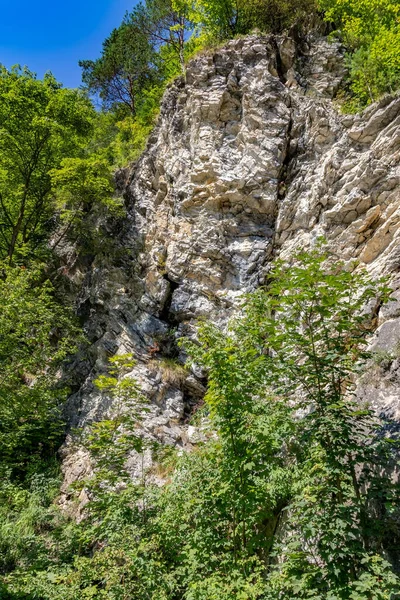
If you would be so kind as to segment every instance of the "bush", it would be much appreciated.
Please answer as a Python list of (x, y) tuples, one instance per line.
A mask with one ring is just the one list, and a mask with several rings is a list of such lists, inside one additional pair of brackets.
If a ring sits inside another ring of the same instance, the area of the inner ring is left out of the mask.
[(325, 19), (333, 24), (337, 29), (337, 34), (341, 36), (349, 51), (350, 88), (354, 98), (350, 106), (354, 110), (362, 108), (378, 99), (383, 93), (391, 93), (398, 89), (400, 82), (400, 30), (399, 26), (400, 10), (399, 3), (387, 0), (319, 0), (319, 5), (324, 11)]
[[(378, 294), (384, 303), (390, 293), (383, 282), (374, 283), (364, 274), (351, 272), (317, 252), (298, 255), (292, 265), (275, 264), (269, 287), (248, 296), (240, 313), (225, 333), (207, 322), (199, 327), (197, 342), (183, 341), (191, 360), (208, 371), (207, 403), (209, 419), (206, 441), (191, 452), (168, 459), (163, 488), (153, 484), (144, 471), (142, 479), (130, 483), (125, 460), (132, 450), (142, 454), (147, 443), (138, 430), (144, 406), (137, 384), (120, 370), (133, 368), (131, 356), (113, 358), (111, 373), (98, 379), (97, 387), (114, 398), (114, 416), (90, 427), (84, 442), (96, 462), (92, 478), (82, 483), (90, 500), (79, 525), (54, 518), (54, 508), (39, 503), (36, 491), (16, 491), (14, 505), (4, 506), (5, 542), (9, 573), (5, 579), (11, 593), (47, 600), (68, 600), (73, 597), (117, 600), (150, 598), (160, 600), (258, 600), (328, 598), (333, 600), (390, 599), (398, 588), (398, 580), (386, 558), (398, 545), (399, 487), (385, 474), (395, 467), (394, 442), (382, 436), (380, 426), (370, 409), (357, 406), (353, 400), (354, 376), (369, 355), (364, 346), (371, 325), (362, 307)], [(15, 502), (25, 506), (21, 523), (15, 515)], [(37, 537), (34, 552), (28, 542), (33, 534)], [(7, 539), (15, 539), (13, 553)]]

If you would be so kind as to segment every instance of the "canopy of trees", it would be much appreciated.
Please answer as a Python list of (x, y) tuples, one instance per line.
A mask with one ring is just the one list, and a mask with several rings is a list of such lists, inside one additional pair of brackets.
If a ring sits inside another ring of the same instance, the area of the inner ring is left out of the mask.
[(53, 225), (54, 213), (53, 191), (50, 174), (52, 170), (58, 168), (65, 157), (80, 155), (89, 138), (94, 117), (93, 105), (79, 92), (62, 88), (50, 74), (41, 81), (28, 71), (15, 69), (9, 72), (3, 67), (0, 71), (0, 258), (8, 257), (10, 263), (28, 254), (32, 255), (39, 250)]

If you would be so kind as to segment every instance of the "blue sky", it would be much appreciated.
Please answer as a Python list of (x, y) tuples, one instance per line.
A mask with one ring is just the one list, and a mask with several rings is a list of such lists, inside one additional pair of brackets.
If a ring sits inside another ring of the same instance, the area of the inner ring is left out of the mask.
[(65, 86), (76, 87), (81, 84), (81, 70), (78, 65), (78, 59), (96, 59), (100, 54), (102, 42), (115, 26), (119, 25), (126, 11), (132, 9), (137, 0), (0, 0), (0, 62), (7, 67), (17, 64), (26, 65), (41, 77), (47, 71), (51, 71)]

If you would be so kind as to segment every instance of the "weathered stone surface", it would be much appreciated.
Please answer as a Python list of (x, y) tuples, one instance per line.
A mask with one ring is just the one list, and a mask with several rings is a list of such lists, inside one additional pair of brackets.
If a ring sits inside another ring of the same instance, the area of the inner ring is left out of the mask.
[[(159, 362), (164, 355), (181, 359), (175, 338), (192, 333), (195, 321), (203, 315), (223, 325), (232, 313), (242, 294), (263, 283), (274, 255), (288, 256), (300, 248), (311, 248), (321, 234), (341, 260), (357, 259), (373, 273), (392, 275), (395, 293), (400, 294), (400, 280), (395, 278), (400, 268), (399, 226), (400, 218), (400, 97), (386, 97), (360, 115), (341, 115), (332, 99), (344, 76), (341, 47), (319, 38), (307, 40), (299, 47), (288, 37), (257, 36), (231, 41), (224, 48), (198, 56), (188, 67), (185, 81), (179, 78), (166, 93), (158, 123), (139, 162), (118, 174), (117, 182), (126, 199), (128, 215), (120, 233), (111, 232), (118, 252), (95, 257), (89, 265), (71, 267), (71, 276), (81, 288), (78, 304), (92, 343), (90, 364), (79, 371), (87, 376), (68, 406), (71, 424), (81, 426), (112, 411), (111, 401), (92, 388), (93, 375), (104, 370), (109, 355), (133, 351), (138, 361), (130, 376), (136, 377), (150, 401), (151, 411), (144, 424), (144, 434), (170, 444), (184, 446), (198, 434), (187, 426), (188, 417), (204, 391), (199, 373), (178, 381), (164, 373)], [(377, 347), (395, 344), (399, 324), (388, 320), (377, 333)], [(398, 393), (392, 380), (379, 389), (382, 407)], [(70, 454), (64, 463), (66, 481), (73, 479), (74, 461)], [(400, 311), (381, 313), (380, 320), (398, 318)], [(135, 460), (131, 460), (132, 473), (136, 473)]]
[(376, 331), (370, 347), (371, 351), (381, 350), (389, 353), (400, 351), (400, 319), (390, 319), (384, 322)]

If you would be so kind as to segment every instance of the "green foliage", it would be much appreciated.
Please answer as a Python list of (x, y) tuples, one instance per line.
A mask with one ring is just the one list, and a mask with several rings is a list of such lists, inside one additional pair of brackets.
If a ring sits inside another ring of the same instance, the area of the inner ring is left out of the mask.
[[(126, 459), (133, 452), (140, 456), (148, 447), (138, 430), (146, 408), (137, 385), (128, 375), (134, 365), (131, 355), (112, 358), (110, 372), (98, 378), (96, 386), (113, 399), (109, 419), (92, 425), (82, 439), (94, 462), (94, 474), (82, 484), (89, 501), (79, 524), (69, 523), (46, 503), (39, 506), (33, 491), (15, 492), (16, 503), (25, 504), (20, 520), (14, 507), (5, 511), (4, 569), (12, 571), (3, 579), (10, 594), (52, 600), (83, 598), (182, 600), (254, 600), (299, 599), (332, 600), (391, 599), (400, 585), (387, 558), (398, 547), (399, 491), (387, 473), (395, 468), (395, 442), (382, 435), (379, 423), (367, 407), (360, 407), (353, 398), (354, 377), (369, 355), (364, 346), (371, 327), (365, 305), (373, 301), (385, 302), (390, 294), (384, 280), (374, 284), (363, 271), (352, 271), (318, 251), (298, 255), (289, 266), (277, 261), (268, 286), (246, 297), (242, 311), (224, 333), (206, 322), (199, 327), (197, 342), (182, 341), (191, 361), (208, 372), (207, 408), (209, 418), (202, 428), (204, 441), (191, 452), (169, 458), (159, 470), (165, 482), (162, 487), (153, 484), (144, 469), (141, 478), (132, 483), (126, 471)], [(33, 533), (37, 539), (34, 552), (26, 541)], [(7, 539), (15, 530), (15, 553)], [(47, 531), (39, 524), (47, 522)]]
[(125, 106), (126, 114), (136, 115), (142, 91), (154, 84), (157, 75), (154, 66), (154, 52), (147, 37), (137, 24), (125, 20), (118, 29), (113, 30), (110, 36), (104, 41), (101, 57), (95, 61), (85, 60), (79, 63), (83, 70), (82, 77), (90, 92), (100, 97), (106, 108), (113, 108), (117, 105)]
[[(61, 206), (61, 194), (69, 195), (69, 204), (75, 201), (78, 185), (72, 191), (72, 180), (56, 191), (54, 174), (63, 166), (81, 163), (92, 132), (95, 112), (91, 103), (81, 91), (64, 89), (49, 73), (41, 82), (29, 70), (16, 67), (9, 71), (0, 67), (0, 410), (0, 572), (5, 573), (16, 569), (29, 570), (33, 563), (38, 567), (49, 562), (54, 554), (64, 557), (65, 546), (57, 539), (60, 529), (66, 534), (65, 521), (52, 504), (59, 491), (60, 480), (55, 458), (64, 434), (62, 407), (67, 395), (66, 381), (61, 372), (63, 362), (82, 340), (70, 308), (59, 303), (50, 279), (53, 273), (49, 241), (57, 226), (59, 213), (66, 213), (66, 205)], [(25, 594), (14, 594), (0, 583), (1, 598), (26, 598)], [(47, 535), (50, 528), (55, 536)]]
[[(160, 591), (159, 598), (169, 597), (160, 593), (168, 584), (168, 574), (163, 563), (158, 559), (156, 544), (152, 542), (150, 517), (154, 511), (153, 491), (151, 486), (146, 487), (144, 480), (134, 484), (130, 482), (125, 466), (128, 452), (142, 453), (147, 445), (136, 430), (146, 411), (146, 405), (134, 380), (125, 375), (135, 366), (131, 354), (111, 358), (109, 373), (98, 378), (95, 383), (103, 393), (113, 398), (112, 411), (109, 419), (93, 424), (83, 435), (82, 440), (95, 465), (93, 475), (83, 482), (85, 492), (91, 499), (79, 524), (70, 521), (53, 506), (46, 506), (42, 512), (47, 525), (46, 532), (41, 531), (34, 517), (32, 523), (37, 539), (34, 553), (29, 554), (31, 569), (27, 569), (27, 552), (17, 557), (12, 573), (7, 573), (5, 579), (9, 592), (49, 600), (66, 600), (72, 597), (87, 598), (110, 598), (147, 597), (154, 590)], [(24, 491), (24, 500), (35, 506), (36, 500), (30, 491)], [(29, 519), (28, 509), (22, 509), (23, 520)], [(8, 508), (6, 512), (8, 522), (15, 518)]]
[(11, 481), (8, 476), (3, 477), (0, 486), (0, 573), (5, 573), (13, 570), (18, 566), (24, 569), (29, 569), (33, 561), (40, 565), (42, 560), (46, 561), (48, 548), (47, 543), (51, 542), (46, 533), (50, 526), (54, 527), (64, 525), (65, 522), (52, 505), (54, 498), (58, 495), (60, 483), (57, 466), (50, 461), (46, 463), (39, 463), (35, 465), (35, 472), (28, 477), (27, 485), (23, 486)]
[(104, 250), (104, 233), (97, 225), (96, 221), (100, 217), (108, 216), (121, 217), (125, 214), (121, 199), (113, 197), (114, 191), (114, 184), (112, 174), (112, 164), (100, 153), (89, 153), (88, 157), (76, 158), (67, 158), (62, 160), (59, 168), (50, 172), (58, 215), (59, 227), (56, 238), (52, 246), (53, 251), (67, 236), (70, 240), (78, 241), (81, 252), (86, 249), (90, 252), (94, 252), (98, 248)]
[[(159, 111), (160, 92), (155, 87), (146, 94), (146, 100), (136, 117), (120, 115), (119, 111), (113, 112), (102, 111), (97, 114), (93, 135), (87, 150), (87, 158), (104, 164), (103, 176), (107, 178), (114, 173), (116, 168), (124, 167), (139, 157), (145, 147), (148, 136), (152, 129)], [(110, 195), (108, 199), (104, 197), (103, 201), (91, 205), (95, 213), (97, 208), (103, 210), (109, 203), (112, 209), (114, 201)], [(108, 176), (104, 165), (108, 165)]]
[(394, 92), (400, 86), (400, 31), (399, 27), (400, 9), (399, 3), (392, 0), (319, 0), (319, 5), (325, 12), (325, 19), (335, 24), (344, 42), (351, 52), (349, 56), (350, 86), (354, 98), (347, 103), (347, 108), (353, 111), (362, 108), (378, 99), (382, 94)]
[(390, 30), (382, 28), (368, 47), (363, 47), (357, 50), (352, 57), (350, 63), (350, 75), (352, 82), (352, 91), (359, 102), (360, 106), (364, 106), (378, 99), (382, 94), (395, 92), (400, 86), (400, 29), (398, 26)]
[(123, 166), (139, 158), (145, 147), (147, 139), (153, 128), (159, 112), (159, 107), (164, 88), (163, 86), (155, 86), (143, 92), (141, 105), (137, 113), (135, 118), (130, 117), (126, 117), (122, 120), (116, 121), (116, 134), (110, 147), (113, 157), (113, 163), (119, 166)]
[(62, 361), (74, 348), (79, 336), (69, 311), (58, 304), (54, 298), (52, 285), (45, 277), (41, 268), (9, 267), (3, 263), (1, 267), (0, 290), (1, 313), (0, 320), (0, 470), (11, 470), (15, 474), (25, 472), (29, 463), (39, 457), (57, 451), (62, 427), (59, 412), (60, 405), (66, 394), (57, 384), (57, 373)]
[(195, 362), (207, 368), (209, 376), (208, 391), (205, 399), (210, 411), (210, 416), (219, 436), (221, 471), (221, 488), (225, 490), (226, 495), (224, 499), (225, 521), (230, 532), (230, 550), (236, 560), (243, 560), (256, 546), (259, 553), (267, 554), (272, 544), (271, 537), (280, 513), (287, 501), (290, 487), (291, 473), (286, 468), (281, 451), (284, 439), (291, 429), (290, 410), (274, 393), (265, 375), (266, 358), (259, 354), (253, 343), (246, 345), (233, 328), (231, 335), (226, 336), (208, 323), (199, 329), (199, 346), (187, 343), (186, 347)]
[(10, 262), (19, 262), (41, 253), (54, 221), (55, 206), (53, 200), (53, 189), (50, 174), (51, 170), (59, 167), (63, 159), (80, 155), (91, 132), (94, 115), (93, 107), (80, 91), (62, 88), (51, 75), (47, 74), (42, 81), (26, 69), (13, 68), (10, 72), (1, 66), (0, 73), (0, 259), (8, 258)]
[(280, 33), (287, 28), (304, 23), (311, 15), (316, 13), (316, 6), (314, 0), (287, 0), (283, 1), (273, 0), (174, 0), (174, 5), (179, 6), (185, 5), (189, 19), (202, 28), (206, 38), (216, 41), (226, 40), (240, 34), (246, 34), (255, 29), (270, 33)]
[[(363, 307), (378, 295), (384, 303), (390, 293), (382, 281), (377, 287), (363, 274), (346, 271), (336, 263), (326, 264), (327, 257), (314, 252), (297, 256), (298, 262), (287, 267), (279, 263), (275, 267), (268, 290), (259, 290), (248, 299), (243, 316), (232, 325), (228, 337), (209, 325), (202, 326), (199, 336), (200, 346), (189, 344), (190, 353), (196, 362), (208, 368), (210, 380), (206, 399), (223, 444), (226, 439), (231, 448), (224, 449), (224, 454), (232, 455), (229, 462), (237, 478), (236, 488), (251, 516), (261, 516), (261, 498), (257, 499), (252, 510), (248, 490), (256, 490), (252, 477), (261, 470), (254, 457), (246, 455), (251, 445), (245, 438), (241, 444), (241, 431), (252, 436), (253, 427), (243, 427), (240, 415), (250, 413), (257, 397), (257, 389), (274, 390), (269, 402), (273, 402), (274, 410), (282, 403), (287, 416), (280, 410), (275, 418), (277, 425), (272, 426), (270, 415), (267, 420), (273, 432), (279, 436), (279, 424), (284, 423), (292, 428), (281, 433), (281, 442), (271, 446), (282, 459), (279, 449), (286, 446), (285, 461), (274, 463), (274, 454), (265, 450), (265, 443), (273, 439), (270, 431), (264, 442), (257, 440), (256, 450), (263, 445), (262, 456), (269, 456), (261, 478), (264, 484), (270, 479), (269, 494), (264, 488), (262, 507), (268, 508), (267, 498), (279, 501), (261, 521), (275, 523), (284, 516), (287, 538), (277, 545), (274, 539), (268, 541), (265, 530), (263, 542), (270, 551), (274, 544), (282, 566), (272, 569), (267, 588), (267, 597), (298, 598), (358, 598), (355, 590), (364, 588), (388, 599), (398, 583), (388, 564), (379, 557), (382, 543), (392, 545), (391, 535), (399, 536), (392, 517), (398, 513), (397, 489), (381, 470), (392, 462), (390, 445), (377, 434), (378, 425), (369, 409), (360, 409), (351, 397), (354, 375), (369, 355), (365, 350), (365, 339), (370, 329)], [(296, 422), (294, 411), (304, 411), (304, 417)], [(250, 473), (245, 472), (248, 460), (251, 465)], [(290, 472), (281, 471), (290, 465)], [(242, 494), (239, 482), (244, 484)], [(255, 423), (262, 422), (258, 415)]]
[[(265, 585), (262, 574), (265, 569), (264, 560), (267, 556), (276, 522), (274, 514), (290, 484), (290, 478), (280, 480), (280, 474), (265, 457), (266, 465), (256, 471), (261, 462), (261, 450), (258, 455), (255, 445), (260, 439), (265, 449), (268, 431), (255, 432), (253, 451), (249, 450), (246, 457), (241, 460), (236, 454), (234, 464), (229, 460), (224, 448), (218, 441), (210, 441), (203, 447), (180, 459), (169, 485), (159, 499), (160, 512), (156, 522), (162, 544), (162, 550), (173, 574), (182, 598), (224, 598), (239, 597), (245, 599), (256, 598)], [(270, 438), (277, 439), (279, 435), (274, 432)], [(254, 470), (250, 462), (252, 458), (254, 463)]]
[(130, 377), (119, 378), (124, 371), (131, 370), (135, 363), (131, 354), (116, 356), (110, 359), (109, 375), (101, 375), (94, 382), (98, 389), (113, 399), (110, 418), (102, 421), (93, 423), (89, 428), (84, 442), (96, 464), (94, 481), (88, 483), (92, 489), (96, 488), (96, 494), (101, 496), (101, 490), (107, 485), (114, 485), (118, 482), (130, 480), (124, 465), (129, 451), (143, 453), (145, 446), (144, 440), (137, 432), (138, 427), (147, 411), (146, 400), (141, 393), (135, 380)]
[(111, 198), (114, 190), (110, 166), (106, 160), (102, 159), (95, 155), (85, 158), (66, 158), (61, 161), (60, 168), (51, 172), (52, 182), (57, 194), (57, 199), (63, 218), (67, 220), (74, 219), (79, 219), (83, 212), (89, 210), (96, 202), (100, 204), (110, 204)]
[(185, 55), (185, 47), (189, 32), (194, 29), (194, 25), (190, 19), (190, 12), (188, 8), (187, 3), (181, 0), (145, 0), (144, 4), (140, 2), (128, 17), (128, 23), (137, 24), (140, 29), (145, 32), (149, 39), (155, 49), (162, 47), (167, 48), (171, 52), (164, 53), (160, 52), (158, 57), (162, 60), (173, 63), (178, 61), (176, 74), (180, 71), (184, 71)]
[(347, 44), (357, 47), (362, 43), (373, 40), (380, 32), (383, 27), (390, 30), (398, 23), (398, 19), (400, 15), (400, 8), (398, 2), (391, 0), (320, 0), (320, 7), (324, 10), (326, 19), (334, 23), (341, 28)]

